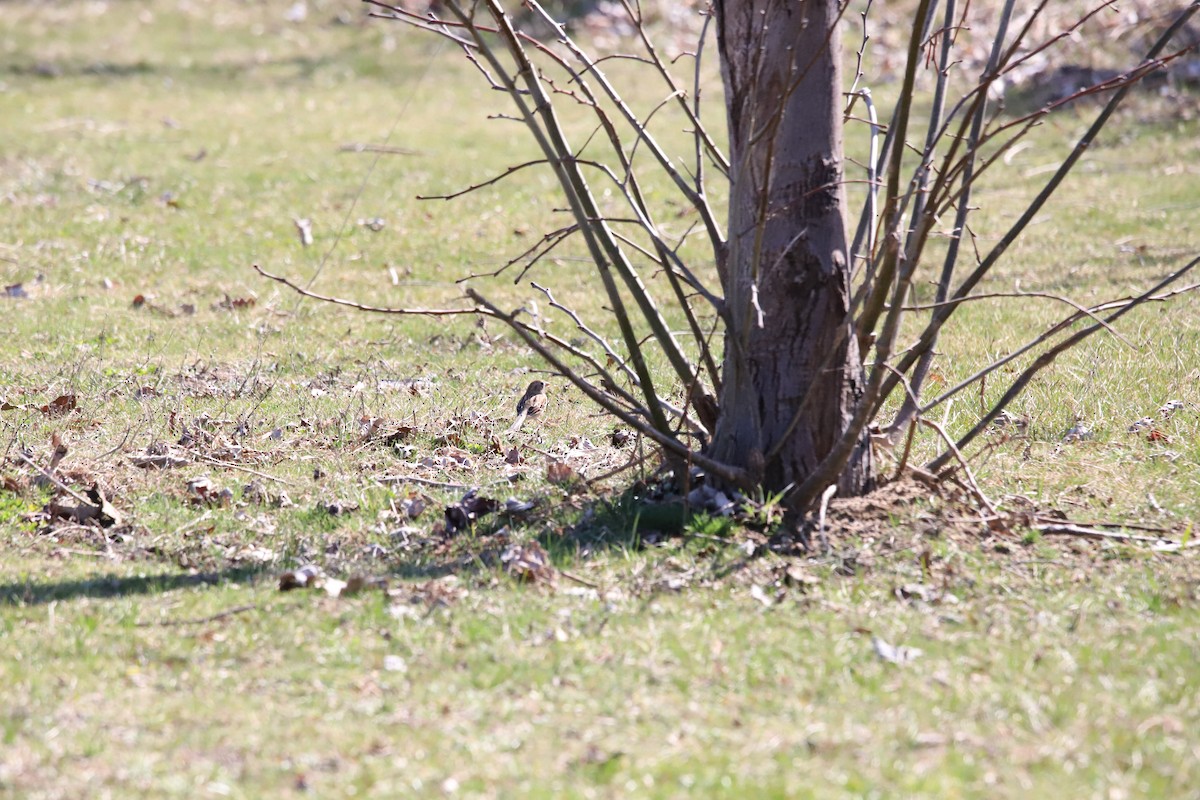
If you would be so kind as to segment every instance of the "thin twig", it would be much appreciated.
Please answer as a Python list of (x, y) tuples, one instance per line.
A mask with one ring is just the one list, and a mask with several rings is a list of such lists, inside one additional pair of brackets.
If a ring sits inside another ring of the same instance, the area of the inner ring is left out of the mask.
[[(979, 370), (919, 408), (918, 412), (922, 414), (926, 413), (976, 382), (985, 379), (988, 375), (1020, 357), (1038, 345), (1050, 340), (1058, 333), (1073, 325), (1085, 316), (1094, 320), (1108, 332), (1115, 331), (1108, 322), (1097, 316), (1098, 312), (1118, 309), (1135, 302), (1137, 298), (1130, 297), (1105, 302), (1079, 313), (1073, 314), (1061, 320), (1029, 342)], [(1178, 295), (1196, 290), (1200, 284), (1190, 284), (1183, 287), (1146, 298), (1144, 302), (1162, 302)], [(955, 303), (986, 296), (984, 295), (974, 295), (947, 302)]]
[(339, 152), (392, 154), (397, 155), (419, 155), (418, 151), (405, 148), (385, 145), (362, 143), (348, 143), (339, 146)]
[(137, 622), (136, 627), (166, 627), (204, 624), (239, 614), (258, 609), (259, 605), (255, 603), (234, 607), (221, 612), (204, 617), (187, 619), (175, 619), (150, 622)]
[(649, 455), (644, 454), (642, 455), (636, 455), (623, 465), (606, 473), (590, 478), (585, 479), (585, 483), (590, 486), (602, 481), (620, 474), (628, 470), (636, 467), (644, 463), (649, 459)]
[(77, 492), (69, 487), (58, 478), (34, 462), (23, 453), (17, 450), (16, 456), (29, 466), (36, 470), (44, 477), (51, 482), (59, 489), (90, 508), (98, 508), (97, 504)]
[(1044, 534), (1055, 534), (1079, 536), (1097, 539), (1151, 543), (1159, 543), (1168, 542), (1174, 544), (1179, 543), (1162, 537), (1145, 536), (1121, 533), (1096, 529), (1070, 523), (1057, 522), (1053, 523), (1037, 523), (1031, 526), (1031, 529)]
[(972, 493), (976, 499), (990, 515), (996, 516), (998, 511), (980, 488), (966, 460), (958, 448), (942, 426), (932, 420), (922, 417), (916, 417), (920, 423), (935, 430), (945, 443), (960, 465)]
[(383, 307), (368, 305), (353, 301), (317, 293), (296, 284), (289, 279), (285, 277), (266, 272), (258, 264), (253, 264), (252, 268), (262, 276), (280, 283), (292, 289), (303, 296), (337, 305), (349, 307), (368, 312), (402, 315), (435, 316), (468, 315), (487, 315), (486, 311), (475, 307), (452, 309), (438, 309)]
[[(1095, 323), (1065, 339), (1043, 353), (1013, 381), (1008, 390), (986, 415), (966, 434), (955, 445), (961, 450), (991, 424), (1004, 408), (1017, 396), (1039, 371), (1048, 366), (1062, 353), (1102, 328), (1101, 323)], [(1126, 303), (1104, 320), (1110, 324), (1132, 309), (1148, 301), (1159, 291), (1189, 272), (1200, 263), (1200, 257), (1197, 257), (1141, 295)], [(931, 470), (939, 470), (951, 456), (948, 450), (926, 465)]]
[(586, 580), (564, 570), (558, 569), (558, 573), (570, 580), (586, 587), (594, 589), (598, 592), (602, 592), (601, 586), (595, 583)]
[(197, 455), (196, 460), (210, 465), (224, 467), (250, 474), (270, 480), (288, 486), (296, 486), (296, 484), (283, 478), (233, 463), (210, 458), (202, 455)]
[(488, 486), (510, 483), (507, 478), (498, 479), (480, 484), (465, 484), (449, 482), (444, 482), (412, 476), (394, 475), (374, 475), (371, 479), (381, 483), (410, 483), (437, 488), (460, 490), (468, 490)]
[(818, 523), (818, 540), (822, 548), (822, 552), (829, 552), (829, 544), (825, 527), (828, 504), (837, 491), (837, 484), (833, 483), (822, 492), (819, 510)]

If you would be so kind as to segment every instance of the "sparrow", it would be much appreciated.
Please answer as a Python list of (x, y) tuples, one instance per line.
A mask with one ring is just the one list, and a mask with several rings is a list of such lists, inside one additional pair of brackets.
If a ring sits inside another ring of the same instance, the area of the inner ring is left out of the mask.
[(508, 429), (507, 433), (512, 433), (519, 429), (527, 417), (537, 416), (542, 413), (547, 404), (546, 385), (543, 381), (535, 380), (530, 383), (516, 408), (517, 416), (512, 426)]

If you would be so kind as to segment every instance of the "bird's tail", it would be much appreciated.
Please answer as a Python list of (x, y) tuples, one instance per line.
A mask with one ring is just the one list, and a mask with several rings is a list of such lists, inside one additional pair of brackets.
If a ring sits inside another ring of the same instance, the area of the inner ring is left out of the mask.
[(518, 416), (511, 427), (505, 431), (506, 436), (512, 434), (519, 430), (527, 416), (527, 411), (522, 411)]

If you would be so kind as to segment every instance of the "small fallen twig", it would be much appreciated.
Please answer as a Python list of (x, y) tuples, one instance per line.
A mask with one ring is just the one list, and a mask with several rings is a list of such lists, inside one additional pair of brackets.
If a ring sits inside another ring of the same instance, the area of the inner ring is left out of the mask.
[(70, 511), (70, 516), (80, 522), (84, 521), (84, 512), (89, 519), (97, 519), (103, 527), (119, 526), (123, 518), (120, 512), (108, 501), (98, 483), (93, 484), (92, 491), (96, 497), (91, 499), (73, 490), (50, 472), (33, 461), (23, 453), (18, 451), (17, 456), (25, 463), (37, 471), (60, 490), (79, 502), (80, 506), (75, 509), (62, 509), (57, 512), (47, 507), (52, 515), (69, 516), (62, 511)]
[(584, 483), (590, 487), (609, 478), (614, 477), (639, 466), (651, 458), (651, 454), (643, 454), (641, 455), (636, 455), (621, 466), (600, 475), (590, 478), (585, 478)]
[(450, 482), (445, 482), (411, 476), (397, 475), (393, 476), (385, 475), (372, 476), (372, 480), (382, 483), (411, 483), (438, 488), (461, 490), (475, 489), (484, 486), (498, 485), (510, 482), (507, 478), (498, 479), (480, 484), (466, 484)]
[[(1169, 544), (1178, 545), (1181, 549), (1185, 546), (1177, 541), (1161, 537), (1122, 533), (1097, 529), (1060, 521), (1051, 523), (1043, 522), (1038, 522), (1030, 526), (1032, 530), (1045, 534), (1070, 535), (1096, 539), (1147, 543), (1152, 544)], [(1186, 544), (1188, 548), (1199, 546), (1200, 542), (1193, 542)]]
[(918, 421), (922, 424), (935, 430), (948, 447), (948, 452), (952, 453), (961, 468), (970, 491), (976, 499), (990, 515), (995, 516), (997, 512), (995, 507), (979, 487), (967, 462), (960, 450), (941, 425), (931, 420), (919, 416)]
[(258, 608), (257, 602), (232, 608), (205, 617), (185, 619), (173, 619), (151, 622), (137, 622), (136, 627), (164, 627), (190, 625), (203, 624), (250, 611)]
[(397, 155), (419, 155), (418, 151), (400, 147), (365, 143), (352, 142), (344, 144), (339, 147), (339, 152), (368, 153), (375, 153)]
[(835, 483), (826, 488), (822, 494), (819, 510), (818, 525), (818, 538), (823, 552), (828, 552), (829, 545), (825, 530), (826, 516), (829, 502), (837, 491), (837, 484)]
[(293, 482), (287, 480), (273, 475), (246, 467), (233, 463), (210, 458), (206, 456), (197, 455), (196, 460), (215, 466), (225, 467), (257, 476), (288, 486), (296, 486)]
[(558, 572), (566, 578), (574, 582), (602, 593), (600, 585), (583, 579), (564, 570), (559, 569)]
[(46, 479), (52, 483), (60, 490), (69, 495), (81, 503), (90, 506), (96, 505), (90, 500), (69, 487), (58, 478), (48, 471), (33, 461), (23, 453), (19, 451), (16, 454), (19, 459), (29, 466), (36, 470)]

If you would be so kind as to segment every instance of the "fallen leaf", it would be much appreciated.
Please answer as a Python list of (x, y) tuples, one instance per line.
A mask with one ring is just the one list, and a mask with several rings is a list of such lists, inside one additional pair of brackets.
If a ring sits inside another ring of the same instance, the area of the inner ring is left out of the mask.
[(769, 596), (763, 588), (757, 584), (752, 584), (749, 591), (750, 597), (766, 607), (771, 607), (775, 602), (773, 598)]
[(258, 300), (253, 296), (241, 298), (232, 298), (226, 293), (222, 300), (212, 304), (211, 308), (214, 310), (225, 310), (230, 311), (241, 310), (254, 307)]
[(424, 510), (426, 506), (425, 500), (420, 497), (407, 497), (400, 501), (400, 511), (409, 519), (413, 520), (417, 519)]
[(542, 546), (534, 541), (522, 543), (512, 543), (501, 556), (501, 561), (504, 565), (507, 573), (518, 580), (533, 583), (553, 583), (554, 573), (548, 554)]
[(547, 465), (546, 472), (547, 481), (553, 484), (562, 485), (573, 483), (578, 477), (576, 472), (569, 464), (555, 460), (550, 460)]
[(900, 665), (913, 661), (922, 655), (922, 651), (916, 648), (892, 645), (878, 637), (873, 635), (871, 640), (874, 651), (881, 659), (889, 663)]
[(346, 590), (348, 586), (348, 582), (333, 578), (325, 577), (319, 581), (319, 588), (323, 589), (329, 597), (339, 598)]
[(228, 488), (218, 488), (209, 477), (201, 477), (189, 481), (187, 491), (194, 501), (210, 505), (223, 506), (231, 506), (233, 499), (233, 492)]
[(917, 600), (928, 603), (940, 601), (942, 595), (938, 590), (925, 584), (917, 583), (909, 583), (897, 587), (893, 590), (893, 594), (899, 599)]
[(535, 508), (537, 503), (529, 501), (520, 501), (514, 498), (510, 498), (505, 501), (504, 512), (511, 516), (517, 516), (525, 514)]
[(803, 588), (819, 585), (821, 582), (819, 578), (806, 572), (799, 565), (792, 564), (787, 567), (784, 576), (784, 583), (791, 586)]
[(1065, 443), (1078, 442), (1093, 439), (1093, 431), (1084, 423), (1078, 422), (1066, 431), (1061, 439)]
[(359, 504), (336, 500), (321, 505), (322, 509), (332, 516), (342, 516), (359, 510)]
[(77, 397), (73, 394), (61, 395), (46, 405), (41, 406), (39, 410), (48, 416), (53, 417), (65, 415), (77, 409)]
[[(47, 503), (44, 509), (48, 517), (69, 519), (79, 524), (94, 522), (105, 528), (113, 527), (121, 523), (122, 515), (109, 502), (99, 484), (94, 482), (82, 499), (75, 495), (61, 495)], [(70, 497), (80, 502), (73, 504), (66, 501)]]
[(304, 218), (295, 218), (293, 221), (296, 227), (302, 247), (307, 247), (313, 245), (313, 233), (311, 220)]

